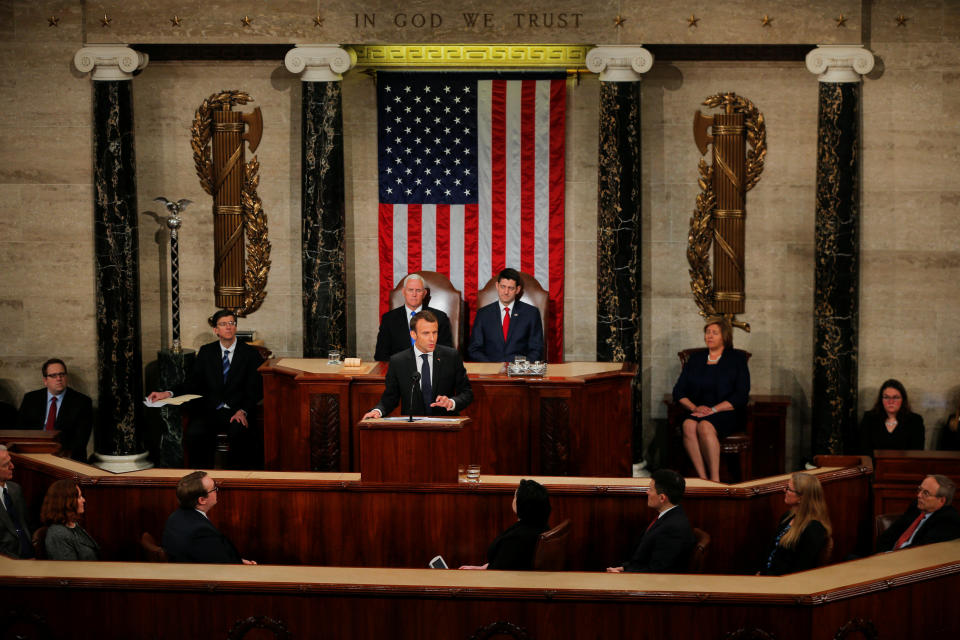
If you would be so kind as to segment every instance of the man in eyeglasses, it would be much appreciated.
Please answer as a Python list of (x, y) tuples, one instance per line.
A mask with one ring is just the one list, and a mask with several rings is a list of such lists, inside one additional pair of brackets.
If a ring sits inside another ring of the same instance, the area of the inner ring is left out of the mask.
[(955, 492), (955, 484), (949, 477), (938, 475), (927, 475), (917, 490), (917, 499), (891, 527), (877, 537), (877, 552), (889, 551), (952, 540), (960, 538), (960, 513), (951, 505)]
[(180, 479), (176, 491), (180, 508), (171, 514), (167, 520), (162, 537), (162, 545), (170, 562), (203, 563), (256, 564), (256, 562), (243, 559), (229, 539), (210, 522), (208, 514), (217, 503), (219, 488), (213, 479), (203, 471), (195, 471)]
[(61, 445), (62, 455), (84, 462), (88, 459), (87, 447), (92, 427), (92, 402), (90, 397), (69, 387), (67, 369), (63, 359), (53, 358), (46, 361), (42, 366), (42, 380), (44, 388), (29, 392), (24, 396), (18, 415), (17, 428), (59, 431), (57, 438)]
[(235, 469), (254, 469), (262, 467), (262, 433), (254, 433), (249, 419), (262, 396), (262, 378), (257, 370), (263, 361), (257, 349), (236, 339), (237, 321), (235, 313), (229, 310), (219, 310), (208, 320), (218, 340), (202, 346), (185, 381), (177, 385), (170, 391), (154, 391), (147, 396), (151, 402), (185, 394), (197, 394), (202, 397), (189, 403), (190, 420), (185, 439), (185, 446), (190, 456), (190, 465), (212, 467), (217, 433), (226, 433), (230, 444), (229, 467)]

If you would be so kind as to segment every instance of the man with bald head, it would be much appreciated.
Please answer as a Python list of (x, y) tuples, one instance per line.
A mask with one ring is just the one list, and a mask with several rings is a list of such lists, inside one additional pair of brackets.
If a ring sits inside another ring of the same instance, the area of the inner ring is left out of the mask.
[(412, 342), (409, 323), (413, 316), (420, 311), (427, 310), (436, 317), (438, 324), (438, 344), (452, 348), (452, 335), (449, 317), (442, 311), (422, 304), (427, 293), (423, 276), (413, 272), (404, 279), (402, 291), (405, 304), (393, 309), (382, 315), (380, 327), (378, 333), (374, 359), (378, 361), (389, 361), (392, 355), (410, 348)]

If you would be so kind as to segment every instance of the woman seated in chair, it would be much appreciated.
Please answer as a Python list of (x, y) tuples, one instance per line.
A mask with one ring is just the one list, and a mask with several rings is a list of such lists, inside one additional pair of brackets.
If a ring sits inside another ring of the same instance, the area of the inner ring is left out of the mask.
[(688, 413), (683, 419), (682, 426), (684, 446), (700, 478), (719, 482), (720, 439), (745, 428), (740, 424), (742, 410), (747, 404), (750, 388), (750, 376), (745, 355), (733, 349), (732, 328), (726, 319), (710, 321), (704, 328), (704, 340), (707, 347), (706, 351), (693, 353), (685, 364), (673, 391), (674, 401), (683, 406)]
[(922, 417), (912, 412), (905, 387), (897, 380), (889, 379), (882, 384), (873, 408), (865, 413), (860, 426), (861, 444), (860, 453), (872, 456), (874, 451), (878, 449), (911, 450), (920, 450), (924, 449), (925, 431)]
[(85, 500), (77, 482), (71, 479), (61, 479), (52, 484), (46, 494), (41, 509), (41, 519), (48, 528), (45, 539), (45, 547), (48, 559), (55, 560), (70, 560), (95, 561), (99, 559), (99, 546), (93, 539), (77, 522), (84, 513)]
[(781, 517), (773, 544), (758, 575), (782, 575), (814, 568), (831, 535), (831, 524), (821, 484), (815, 476), (798, 472), (792, 474), (785, 491), (784, 502), (790, 509)]
[(534, 557), (539, 536), (547, 530), (551, 509), (547, 489), (536, 481), (523, 479), (514, 494), (512, 506), (514, 512), (518, 517), (518, 521), (505, 530), (493, 541), (488, 550), (487, 563), (481, 566), (463, 565), (461, 569), (533, 570)]

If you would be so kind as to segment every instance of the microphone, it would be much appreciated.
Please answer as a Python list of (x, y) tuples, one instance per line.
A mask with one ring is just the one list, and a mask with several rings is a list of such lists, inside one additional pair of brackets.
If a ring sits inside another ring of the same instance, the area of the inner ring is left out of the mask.
[(415, 394), (418, 389), (418, 384), (421, 378), (421, 374), (418, 372), (414, 372), (412, 376), (409, 407), (409, 422), (414, 422), (414, 404)]

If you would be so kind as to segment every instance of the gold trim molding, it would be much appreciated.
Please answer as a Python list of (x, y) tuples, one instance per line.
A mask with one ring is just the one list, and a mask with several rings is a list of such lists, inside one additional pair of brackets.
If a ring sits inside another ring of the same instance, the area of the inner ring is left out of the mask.
[(505, 44), (489, 45), (468, 44), (464, 45), (351, 45), (344, 47), (356, 53), (357, 67), (393, 67), (482, 68), (486, 67), (507, 68), (513, 67), (538, 68), (586, 69), (586, 55), (592, 47), (585, 45), (515, 45)]

